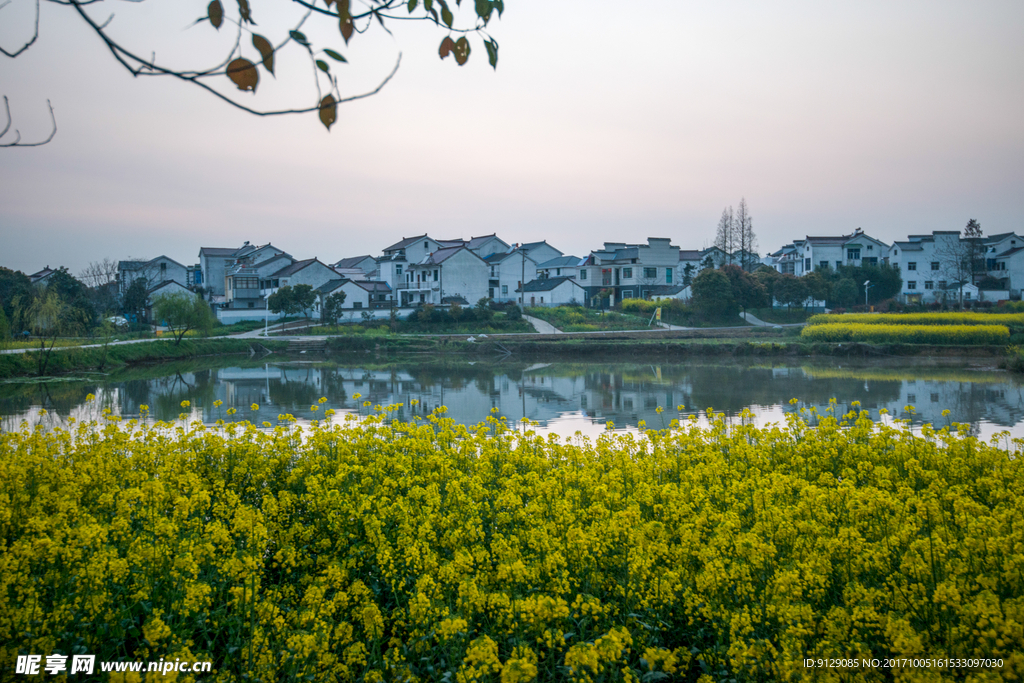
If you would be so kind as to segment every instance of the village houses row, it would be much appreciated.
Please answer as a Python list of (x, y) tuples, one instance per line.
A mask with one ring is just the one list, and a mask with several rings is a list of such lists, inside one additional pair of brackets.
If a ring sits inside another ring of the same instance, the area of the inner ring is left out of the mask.
[[(380, 256), (363, 255), (323, 261), (317, 258), (299, 259), (271, 244), (200, 248), (198, 265), (185, 266), (164, 255), (148, 261), (120, 261), (117, 284), (123, 293), (138, 277), (146, 279), (151, 298), (173, 291), (202, 290), (223, 322), (266, 317), (267, 298), (281, 287), (307, 284), (322, 296), (345, 292), (344, 311), (386, 318), (392, 308), (404, 309), (430, 304), (471, 306), (483, 298), (529, 306), (552, 306), (569, 303), (606, 308), (628, 298), (689, 298), (689, 284), (699, 271), (732, 263), (752, 271), (765, 264), (784, 274), (800, 276), (825, 268), (888, 264), (900, 268), (903, 283), (901, 299), (933, 302), (953, 289), (964, 289), (966, 299), (1017, 298), (1024, 287), (1024, 240), (1013, 232), (966, 240), (956, 231), (938, 231), (888, 243), (857, 230), (847, 235), (798, 239), (765, 257), (739, 251), (729, 254), (716, 247), (684, 251), (666, 238), (651, 237), (639, 244), (608, 242), (585, 257), (567, 255), (545, 241), (521, 244), (508, 243), (494, 234), (464, 239), (436, 239), (426, 234), (405, 238), (385, 248)], [(960, 258), (964, 253), (983, 254), (986, 283), (998, 283), (998, 291), (979, 289), (979, 282), (966, 282)]]

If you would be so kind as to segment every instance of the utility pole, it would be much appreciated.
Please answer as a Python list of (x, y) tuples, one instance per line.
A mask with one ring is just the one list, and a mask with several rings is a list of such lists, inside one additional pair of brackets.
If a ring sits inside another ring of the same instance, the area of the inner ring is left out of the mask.
[(520, 285), (520, 300), (521, 308), (525, 308), (525, 255), (522, 250), (522, 246), (520, 242), (519, 247), (521, 262), (522, 269)]

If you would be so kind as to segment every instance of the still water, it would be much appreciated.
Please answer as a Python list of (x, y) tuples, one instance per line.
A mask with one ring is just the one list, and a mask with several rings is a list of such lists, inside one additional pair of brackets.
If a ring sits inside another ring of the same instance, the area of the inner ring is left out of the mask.
[[(513, 424), (525, 417), (537, 423), (536, 431), (568, 437), (579, 431), (588, 437), (603, 433), (611, 421), (616, 429), (635, 429), (641, 420), (649, 427), (661, 427), (677, 416), (703, 415), (709, 407), (733, 417), (749, 408), (758, 423), (784, 422), (786, 413), (812, 406), (823, 412), (833, 397), (843, 412), (856, 400), (876, 418), (882, 408), (891, 415), (941, 427), (951, 422), (970, 424), (972, 433), (985, 438), (1007, 430), (1015, 438), (1024, 437), (1024, 381), (990, 366), (971, 366), (960, 359), (954, 365), (901, 361), (897, 363), (697, 364), (500, 363), (402, 364), (359, 367), (328, 362), (275, 362), (226, 365), (222, 364), (156, 366), (115, 376), (92, 376), (72, 381), (0, 385), (0, 430), (15, 430), (23, 423), (61, 424), (69, 417), (95, 420), (105, 408), (125, 417), (139, 416), (141, 405), (148, 405), (152, 419), (175, 420), (182, 411), (181, 401), (189, 400), (191, 417), (212, 423), (220, 419), (276, 422), (278, 414), (292, 414), (302, 421), (322, 417), (325, 409), (366, 414), (365, 400), (374, 405), (405, 404), (397, 415), (404, 420), (447, 406), (447, 416), (465, 424), (476, 424), (493, 413)], [(249, 410), (252, 403), (261, 406), (256, 414)], [(238, 410), (232, 418), (226, 414), (231, 406)]]

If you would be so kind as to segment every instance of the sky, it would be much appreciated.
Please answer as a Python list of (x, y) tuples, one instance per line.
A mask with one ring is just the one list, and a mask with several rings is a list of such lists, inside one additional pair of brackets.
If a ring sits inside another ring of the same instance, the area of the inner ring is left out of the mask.
[[(423, 22), (390, 22), (391, 36), (375, 25), (345, 46), (333, 22), (310, 19), (301, 27), (317, 48), (332, 47), (350, 62), (331, 66), (345, 96), (370, 91), (390, 72), (400, 51), (401, 67), (379, 95), (341, 105), (330, 133), (311, 115), (260, 118), (241, 112), (187, 83), (126, 73), (71, 7), (42, 2), (38, 41), (15, 60), (0, 56), (0, 87), (24, 140), (43, 139), (51, 129), (45, 101), (52, 102), (59, 131), (43, 147), (0, 149), (0, 265), (30, 273), (49, 265), (79, 272), (91, 261), (164, 256), (196, 264), (200, 247), (272, 242), (297, 258), (373, 255), (406, 236), (463, 237), (496, 233), (507, 242), (546, 241), (567, 253), (583, 256), (607, 241), (644, 242), (648, 236), (669, 237), (684, 250), (711, 246), (721, 210), (746, 198), (762, 255), (806, 235), (839, 235), (859, 228), (887, 242), (922, 232), (961, 229), (973, 217), (987, 234), (1024, 230), (1024, 4), (1016, 0), (857, 0), (756, 0), (611, 2), (604, 0), (506, 0), (506, 11), (487, 28), (500, 45), (499, 68), (492, 70), (479, 37), (465, 67), (436, 53), (446, 32)], [(87, 7), (128, 48), (182, 68), (206, 68), (230, 52), (235, 34), (191, 21), (205, 13), (206, 0), (147, 0), (137, 3), (104, 1)], [(221, 91), (253, 106), (310, 105), (316, 101), (312, 64), (294, 44), (278, 52), (274, 78), (262, 72), (257, 94), (240, 93), (223, 76)], [(301, 13), (286, 0), (251, 0), (257, 30), (278, 44)], [(0, 10), (0, 45), (9, 50), (32, 36), (34, 2), (14, 0)]]

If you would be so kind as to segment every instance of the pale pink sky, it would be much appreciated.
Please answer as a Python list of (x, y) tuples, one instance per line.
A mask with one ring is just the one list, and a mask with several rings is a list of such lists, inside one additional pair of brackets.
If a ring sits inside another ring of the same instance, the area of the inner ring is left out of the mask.
[[(0, 93), (9, 96), (16, 125), (27, 139), (47, 134), (46, 98), (54, 105), (60, 131), (50, 145), (31, 149), (0, 149), (0, 265), (30, 272), (66, 264), (75, 273), (92, 260), (163, 255), (194, 264), (200, 247), (271, 241), (300, 258), (316, 256), (326, 261), (380, 250), (400, 238), (426, 232), (444, 238), (496, 233), (508, 242), (546, 240), (568, 253), (583, 255), (604, 241), (666, 236), (685, 249), (709, 245), (722, 208), (747, 197), (763, 254), (805, 234), (839, 234), (860, 227), (886, 241), (933, 230), (961, 229), (970, 217), (980, 220), (986, 233), (1024, 231), (1024, 2), (1012, 1), (722, 1), (653, 0), (635, 5), (601, 0), (507, 0), (505, 16), (490, 26), (502, 49), (499, 68), (492, 72), (479, 40), (465, 68), (437, 58), (442, 33), (421, 24), (394, 24), (395, 39), (377, 30), (358, 36), (347, 49), (333, 31), (310, 30), (313, 40), (342, 50), (352, 63), (339, 69), (349, 94), (366, 90), (391, 69), (397, 48), (404, 54), (401, 70), (379, 96), (340, 107), (336, 127), (328, 134), (313, 116), (260, 119), (235, 111), (185, 83), (129, 77), (68, 8), (44, 2), (40, 39), (16, 61), (0, 57)], [(205, 9), (206, 0), (149, 0), (141, 5), (107, 2), (90, 10), (102, 21), (112, 12), (131, 45), (192, 67), (221, 36), (207, 25), (181, 30)], [(294, 50), (279, 55), (277, 79), (263, 78), (256, 103), (309, 92), (310, 64)], [(0, 12), (0, 41), (8, 49), (30, 30), (30, 0), (16, 0)], [(269, 33), (282, 0), (252, 0), (256, 21)]]

